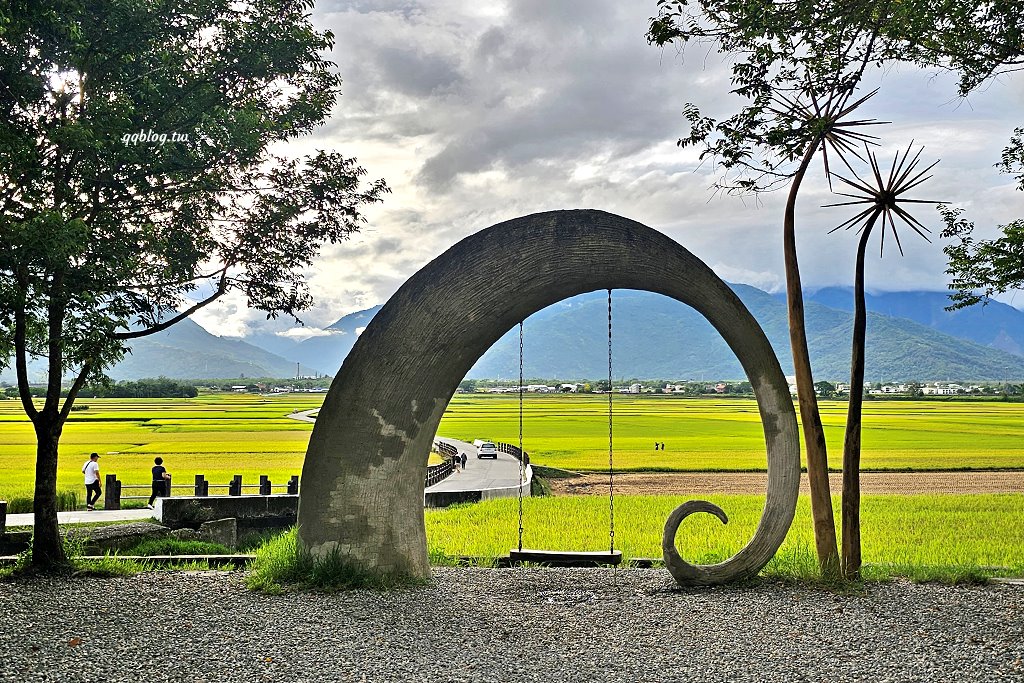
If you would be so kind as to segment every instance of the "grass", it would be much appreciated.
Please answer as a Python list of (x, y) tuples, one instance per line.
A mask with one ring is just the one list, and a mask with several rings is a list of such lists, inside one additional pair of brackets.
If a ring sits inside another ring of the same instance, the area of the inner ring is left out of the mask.
[[(71, 511), (79, 509), (79, 496), (77, 491), (69, 490), (57, 490), (57, 511)], [(13, 496), (8, 499), (8, 514), (19, 514), (32, 513), (34, 509), (33, 496)]]
[[(214, 393), (192, 399), (88, 399), (88, 410), (76, 411), (63, 431), (58, 472), (58, 489), (84, 494), (80, 466), (92, 450), (101, 453), (101, 474), (116, 473), (124, 486), (141, 485), (141, 489), (123, 488), (123, 495), (147, 494), (153, 457), (162, 456), (177, 485), (191, 484), (195, 474), (204, 474), (220, 495), (234, 474), (241, 474), (246, 484), (257, 484), (259, 474), (267, 474), (276, 485), (300, 473), (312, 425), (285, 417), (288, 413), (319, 407), (324, 395), (266, 396)], [(869, 401), (865, 406), (863, 466), (867, 470), (905, 469), (940, 470), (1024, 468), (1024, 404), (988, 402)], [(763, 438), (756, 402), (748, 399), (696, 399), (680, 397), (616, 395), (615, 400), (615, 463), (618, 471), (749, 471), (765, 469)], [(528, 395), (525, 410), (525, 445), (537, 465), (580, 471), (598, 471), (607, 467), (607, 396)], [(489, 438), (514, 443), (518, 442), (518, 404), (515, 396), (475, 394), (455, 396), (442, 419), (440, 434), (466, 440)], [(35, 443), (33, 431), (17, 400), (0, 401), (0, 499), (31, 499), (34, 474)], [(821, 401), (822, 415), (831, 452), (840, 451), (846, 403)], [(654, 441), (666, 443), (666, 450), (653, 451)]]
[(138, 556), (163, 555), (209, 555), (232, 554), (234, 551), (220, 544), (204, 541), (189, 541), (172, 538), (162, 538), (144, 541), (131, 548), (120, 551), (119, 555)]
[(297, 529), (293, 529), (272, 539), (256, 551), (256, 560), (251, 564), (246, 583), (251, 589), (270, 594), (280, 593), (288, 587), (334, 591), (361, 588), (384, 590), (425, 583), (399, 575), (378, 575), (361, 570), (345, 563), (336, 552), (322, 558), (314, 558), (299, 548), (297, 542)]
[[(1024, 576), (1024, 507), (1020, 494), (973, 495), (864, 496), (862, 507), (863, 536), (862, 543), (866, 577), (906, 576), (919, 579), (980, 575)], [(501, 556), (517, 545), (517, 501), (508, 499), (425, 512), (430, 556)], [(579, 496), (524, 500), (524, 547), (537, 549), (598, 550), (608, 548), (608, 499)], [(688, 561), (705, 565), (723, 561), (740, 549), (752, 536), (764, 502), (761, 496), (720, 495), (707, 497), (726, 511), (731, 521), (727, 526), (708, 515), (693, 515), (682, 523), (676, 542), (681, 554)], [(672, 496), (632, 496), (615, 498), (616, 545), (625, 558), (661, 557), (660, 543), (664, 521), (671, 510), (685, 499)], [(765, 576), (810, 576), (817, 575), (808, 498), (800, 497), (796, 519), (776, 558), (765, 568)]]
[[(1024, 468), (1024, 404), (911, 401), (870, 401), (865, 404), (862, 464), (864, 470), (946, 470)], [(614, 396), (614, 446), (617, 471), (744, 471), (765, 469), (764, 438), (756, 402), (750, 399), (697, 399), (669, 396), (618, 396)], [(524, 412), (524, 444), (535, 464), (577, 471), (607, 470), (608, 449), (607, 396), (527, 395)], [(464, 439), (485, 438), (518, 443), (518, 397), (460, 394), (449, 407), (440, 426), (442, 435)], [(832, 452), (841, 452), (847, 403), (822, 400), (820, 404), (828, 445)], [(654, 442), (665, 443), (665, 450), (654, 451)]]

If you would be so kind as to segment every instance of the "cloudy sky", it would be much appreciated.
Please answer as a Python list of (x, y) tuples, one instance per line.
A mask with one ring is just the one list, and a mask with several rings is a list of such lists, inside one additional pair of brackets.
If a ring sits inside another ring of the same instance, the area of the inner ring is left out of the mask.
[[(710, 187), (719, 174), (712, 163), (698, 164), (696, 151), (678, 149), (676, 140), (687, 133), (681, 107), (691, 101), (713, 116), (731, 111), (727, 68), (716, 54), (692, 48), (686, 53), (648, 46), (644, 32), (657, 3), (613, 0), (319, 0), (313, 15), (314, 24), (335, 33), (333, 59), (344, 79), (343, 94), (325, 127), (291, 146), (296, 155), (324, 147), (357, 157), (372, 178), (384, 177), (394, 192), (368, 211), (369, 225), (351, 241), (326, 251), (308, 277), (317, 305), (303, 317), (310, 333), (348, 313), (384, 302), (411, 274), (465, 236), (509, 218), (552, 209), (597, 208), (622, 215), (667, 233), (713, 267), (723, 278), (776, 291), (783, 281), (781, 238), (782, 191), (745, 199), (713, 196)], [(955, 98), (954, 78), (902, 66), (872, 75), (865, 89), (878, 85), (882, 92), (865, 107), (864, 116), (893, 122), (881, 129), (880, 157), (886, 161), (911, 142), (925, 147), (922, 159), (942, 161), (916, 196), (963, 205), (982, 234), (1024, 214), (1024, 195), (993, 168), (1014, 127), (1024, 124), (1024, 76), (998, 79), (964, 101)], [(819, 171), (803, 188), (797, 221), (805, 286), (851, 285), (856, 236), (826, 232), (849, 216), (848, 210), (820, 208), (831, 200)], [(870, 289), (945, 289), (943, 243), (904, 237), (905, 257), (887, 247), (883, 260), (874, 249), (866, 274)], [(266, 326), (265, 317), (234, 298), (194, 316), (199, 323), (217, 334), (246, 335), (255, 325)], [(937, 233), (940, 228), (937, 213), (926, 207), (917, 215)], [(1009, 302), (1024, 309), (1024, 293)]]

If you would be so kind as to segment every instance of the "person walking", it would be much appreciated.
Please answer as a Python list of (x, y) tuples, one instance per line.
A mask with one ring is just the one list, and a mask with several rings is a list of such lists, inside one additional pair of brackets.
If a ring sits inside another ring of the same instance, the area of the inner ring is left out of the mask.
[(163, 461), (161, 457), (156, 457), (154, 461), (155, 465), (152, 469), (152, 483), (151, 496), (146, 507), (149, 509), (154, 509), (154, 501), (159, 496), (166, 496), (167, 492), (166, 487), (169, 483), (171, 476), (162, 465)]
[(98, 463), (99, 455), (94, 452), (90, 454), (90, 459), (83, 465), (82, 470), (84, 477), (84, 481), (87, 492), (87, 510), (92, 511), (95, 509), (94, 504), (100, 498), (102, 491), (100, 484), (100, 472)]
[(467, 453), (463, 452), (460, 457), (461, 462), (461, 466), (463, 470), (466, 468), (467, 462)]

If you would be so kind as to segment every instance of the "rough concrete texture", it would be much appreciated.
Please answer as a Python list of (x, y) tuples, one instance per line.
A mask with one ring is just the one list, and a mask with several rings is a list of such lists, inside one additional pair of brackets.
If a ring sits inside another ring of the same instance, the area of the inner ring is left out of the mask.
[(162, 523), (172, 528), (187, 526), (193, 527), (198, 523), (232, 517), (239, 520), (244, 524), (246, 520), (279, 519), (282, 526), (289, 526), (294, 523), (297, 514), (298, 496), (290, 494), (276, 494), (267, 496), (256, 495), (203, 497), (181, 496), (159, 499), (157, 510)]
[(202, 523), (199, 528), (199, 533), (201, 540), (207, 541), (225, 546), (229, 548), (235, 548), (237, 545), (237, 521), (234, 517)]
[(74, 529), (68, 532), (68, 536), (82, 541), (86, 555), (130, 548), (144, 541), (162, 538), (169, 534), (170, 529), (164, 526), (147, 522), (133, 522), (131, 523), (87, 528), (83, 530)]
[[(300, 544), (318, 557), (337, 552), (344, 561), (365, 570), (422, 577), (430, 575), (423, 518), (423, 481), (430, 447), (443, 412), (458, 384), (479, 357), (504, 334), (531, 314), (571, 296), (600, 289), (636, 289), (660, 293), (692, 306), (713, 324), (740, 359), (757, 396), (767, 444), (769, 477), (766, 506), (755, 537), (734, 557), (719, 565), (695, 569), (704, 584), (725, 581), (757, 572), (778, 549), (793, 519), (799, 480), (799, 447), (794, 409), (779, 363), (759, 326), (730, 288), (693, 254), (663, 234), (628, 219), (593, 209), (539, 213), (501, 223), (467, 237), (413, 275), (374, 317), (345, 359), (318, 415), (305, 458), (298, 515)], [(670, 566), (686, 565), (675, 553)]]

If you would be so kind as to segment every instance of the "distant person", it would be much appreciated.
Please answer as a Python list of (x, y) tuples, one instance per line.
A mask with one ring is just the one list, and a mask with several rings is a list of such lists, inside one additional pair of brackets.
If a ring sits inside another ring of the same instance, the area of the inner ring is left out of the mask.
[(660, 445), (661, 445), (661, 450), (664, 451), (665, 449), (665, 445), (663, 441)]
[(100, 484), (100, 472), (98, 463), (99, 455), (94, 452), (90, 454), (90, 459), (83, 465), (82, 470), (84, 477), (84, 481), (87, 492), (87, 510), (92, 511), (95, 509), (94, 504), (100, 498), (102, 491)]
[(465, 452), (462, 452), (460, 458), (461, 462), (461, 466), (463, 470), (466, 468), (468, 458)]
[(167, 492), (166, 487), (171, 476), (162, 465), (163, 461), (161, 457), (156, 457), (154, 461), (155, 465), (152, 469), (152, 483), (151, 496), (146, 507), (149, 509), (154, 509), (154, 501), (159, 496), (166, 496)]
[(654, 450), (659, 450), (659, 444), (660, 443), (656, 442), (654, 444)]

